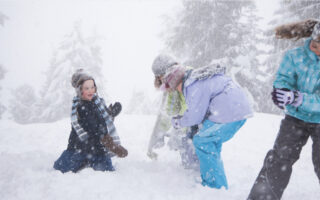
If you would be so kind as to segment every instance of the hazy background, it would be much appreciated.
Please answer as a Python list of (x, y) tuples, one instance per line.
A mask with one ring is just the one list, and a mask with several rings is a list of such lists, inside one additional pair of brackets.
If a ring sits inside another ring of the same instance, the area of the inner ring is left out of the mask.
[(102, 38), (99, 44), (102, 48), (103, 68), (103, 75), (108, 81), (106, 86), (111, 97), (125, 101), (131, 93), (134, 88), (145, 90), (153, 89), (153, 79), (150, 65), (154, 58), (164, 46), (158, 36), (164, 28), (162, 15), (169, 14), (176, 2), (171, 0), (158, 1), (154, 0), (148, 1), (129, 0), (105, 1), (100, 0), (88, 1), (46, 1), (4, 1), (0, 0), (0, 11), (10, 18), (0, 30), (0, 57), (1, 63), (8, 71), (1, 83), (5, 97), (9, 95), (8, 91), (26, 83), (30, 84), (38, 90), (45, 81), (45, 73), (49, 66), (49, 60), (53, 57), (53, 52), (59, 46), (65, 35), (72, 32), (75, 22), (80, 22), (83, 35), (88, 36), (96, 34)]
[(302, 44), (303, 40), (297, 42), (287, 41), (275, 41), (273, 30), (276, 25), (308, 18), (319, 18), (318, 10), (320, 3), (316, 1), (238, 0), (130, 0), (59, 0), (55, 1), (45, 0), (0, 0), (0, 93), (1, 97), (0, 116), (14, 120), (20, 123), (27, 123), (55, 121), (68, 116), (74, 91), (70, 84), (71, 75), (78, 68), (82, 67), (92, 73), (98, 83), (98, 91), (109, 103), (120, 100), (127, 114), (157, 114), (160, 93), (153, 88), (152, 60), (163, 51), (176, 57), (179, 62), (196, 67), (200, 67), (217, 61), (227, 67), (229, 75), (246, 90), (256, 112), (280, 114), (280, 110), (273, 105), (270, 99), (270, 93), (274, 76), (282, 57), (284, 51)]
[[(95, 0), (0, 0), (0, 162), (0, 198), (8, 200), (29, 199), (35, 200), (52, 199), (94, 199), (185, 200), (202, 199), (233, 200), (246, 198), (262, 165), (266, 152), (272, 147), (278, 131), (282, 116), (280, 110), (271, 103), (270, 93), (274, 76), (282, 57), (284, 51), (301, 45), (305, 40), (296, 41), (275, 40), (273, 29), (280, 24), (311, 18), (319, 19), (320, 1), (280, 0), (232, 1), (228, 0)], [(232, 139), (223, 145), (222, 156), (229, 184), (229, 190), (217, 190), (202, 186), (199, 182), (199, 171), (183, 169), (179, 152), (170, 150), (169, 145), (155, 150), (159, 155), (156, 161), (150, 159), (147, 155), (148, 145), (157, 116), (161, 92), (156, 91), (153, 86), (152, 61), (159, 52), (166, 52), (174, 56), (183, 64), (199, 67), (215, 62), (219, 62), (227, 67), (228, 74), (243, 87), (252, 101), (255, 113)], [(120, 100), (123, 106), (123, 112), (116, 118), (115, 123), (122, 145), (128, 149), (129, 155), (125, 159), (111, 158), (117, 171), (111, 172), (98, 172), (88, 168), (76, 174), (71, 173), (63, 174), (53, 169), (53, 164), (67, 146), (70, 129), (70, 116), (71, 100), (75, 93), (70, 83), (71, 74), (79, 67), (83, 67), (93, 75), (98, 84), (98, 90), (108, 103)], [(282, 200), (309, 200), (320, 199), (319, 184), (313, 169), (310, 140), (303, 149), (299, 160), (296, 164), (289, 184), (283, 196)]]

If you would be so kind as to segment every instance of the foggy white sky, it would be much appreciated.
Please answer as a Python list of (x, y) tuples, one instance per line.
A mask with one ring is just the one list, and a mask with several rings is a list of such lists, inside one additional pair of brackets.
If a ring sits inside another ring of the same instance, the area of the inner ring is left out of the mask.
[(24, 83), (32, 84), (38, 91), (43, 84), (45, 79), (44, 73), (49, 65), (49, 61), (52, 57), (53, 50), (55, 50), (63, 39), (64, 35), (69, 34), (72, 30), (75, 21), (81, 21), (84, 36), (90, 36), (95, 32), (104, 38), (101, 45), (103, 52), (104, 69), (103, 73), (108, 82), (106, 86), (108, 95), (116, 100), (125, 101), (131, 96), (131, 92), (134, 88), (154, 91), (152, 74), (150, 65), (153, 59), (164, 46), (158, 37), (160, 32), (164, 30), (163, 20), (161, 16), (170, 12), (177, 3), (171, 0), (159, 1), (153, 0), (149, 1), (145, 0), (130, 0), (104, 1), (100, 0), (92, 1), (78, 1), (70, 0), (68, 1), (26, 1), (29, 3), (23, 3), (16, 1), (0, 1), (0, 11), (9, 16), (10, 20), (6, 21), (5, 26), (0, 29), (0, 63), (7, 68), (8, 72), (0, 85), (4, 85), (3, 92), (9, 95), (8, 89), (15, 88)]
[[(65, 35), (71, 32), (75, 21), (81, 21), (84, 36), (90, 36), (95, 32), (105, 38), (101, 44), (103, 51), (104, 75), (108, 82), (106, 86), (107, 92), (112, 99), (125, 102), (129, 100), (133, 89), (145, 90), (150, 93), (154, 92), (151, 68), (152, 60), (163, 48), (163, 43), (159, 35), (165, 28), (163, 16), (174, 13), (180, 3), (179, 0), (67, 0), (44, 1), (34, 0), (18, 1), (0, 0), (0, 11), (10, 18), (0, 30), (0, 63), (9, 71), (1, 82), (3, 101), (7, 102), (10, 97), (10, 90), (16, 88), (22, 84), (27, 83), (33, 85), (37, 91), (44, 84), (45, 78), (44, 73), (48, 67), (54, 51), (62, 40)], [(277, 0), (257, 0), (258, 6), (261, 14), (267, 19), (272, 16)]]

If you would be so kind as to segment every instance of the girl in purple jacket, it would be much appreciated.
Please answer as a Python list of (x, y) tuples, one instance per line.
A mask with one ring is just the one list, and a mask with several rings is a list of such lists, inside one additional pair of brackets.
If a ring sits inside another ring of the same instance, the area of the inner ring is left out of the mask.
[(222, 143), (227, 141), (232, 138), (235, 133), (242, 127), (248, 117), (252, 116), (252, 111), (248, 100), (243, 90), (228, 77), (224, 75), (225, 69), (218, 65), (205, 67), (192, 70), (187, 70), (183, 67), (178, 65), (168, 70), (162, 80), (163, 83), (162, 88), (168, 91), (176, 90), (182, 93), (185, 98), (187, 109), (183, 116), (177, 116), (172, 118), (172, 124), (174, 128), (187, 127), (195, 125), (200, 125), (200, 130), (193, 138), (193, 143), (200, 162), (200, 170), (202, 181), (202, 185), (220, 189), (223, 185), (228, 190), (228, 186), (225, 174), (222, 160), (220, 155), (221, 151)]

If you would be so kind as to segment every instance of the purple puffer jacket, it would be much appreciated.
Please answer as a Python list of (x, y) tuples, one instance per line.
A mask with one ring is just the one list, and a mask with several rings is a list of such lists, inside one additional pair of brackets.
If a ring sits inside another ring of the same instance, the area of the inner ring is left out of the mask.
[(184, 85), (183, 92), (186, 102), (188, 108), (183, 117), (178, 120), (178, 123), (183, 127), (188, 127), (193, 125), (200, 124), (204, 119), (207, 116), (209, 120), (218, 123), (227, 123), (242, 120), (252, 116), (253, 115), (251, 107), (249, 102), (243, 90), (239, 86), (234, 83), (230, 77), (225, 76), (221, 74), (217, 74), (209, 78), (202, 80), (186, 80)]

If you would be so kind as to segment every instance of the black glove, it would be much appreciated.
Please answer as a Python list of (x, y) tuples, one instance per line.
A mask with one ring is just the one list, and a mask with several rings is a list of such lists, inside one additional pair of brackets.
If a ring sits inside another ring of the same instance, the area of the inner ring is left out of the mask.
[(118, 102), (116, 102), (112, 105), (111, 103), (108, 108), (111, 113), (112, 118), (113, 117), (115, 117), (121, 112), (122, 108), (122, 105)]
[(188, 138), (193, 139), (193, 136), (198, 133), (199, 129), (198, 125), (193, 125), (195, 126), (191, 126), (188, 130), (187, 135)]

